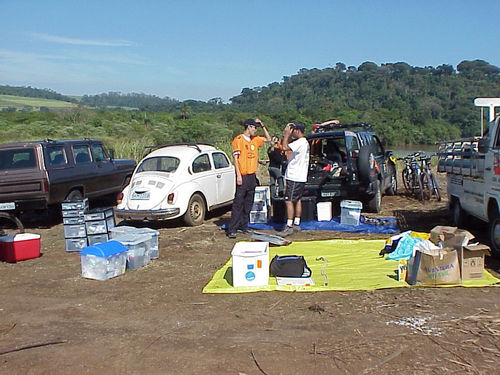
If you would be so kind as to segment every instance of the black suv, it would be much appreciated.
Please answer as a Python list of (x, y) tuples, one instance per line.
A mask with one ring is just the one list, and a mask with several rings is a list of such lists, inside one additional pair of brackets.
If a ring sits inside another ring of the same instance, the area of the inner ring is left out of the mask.
[(310, 162), (308, 178), (304, 192), (304, 196), (315, 196), (317, 201), (331, 201), (336, 204), (345, 199), (363, 201), (363, 207), (373, 212), (380, 212), (382, 194), (392, 195), (396, 193), (397, 187), (397, 178), (395, 162), (391, 159), (392, 151), (386, 151), (377, 136), (373, 131), (371, 125), (362, 123), (354, 124), (337, 124), (320, 126), (315, 133), (306, 136), (310, 146)]

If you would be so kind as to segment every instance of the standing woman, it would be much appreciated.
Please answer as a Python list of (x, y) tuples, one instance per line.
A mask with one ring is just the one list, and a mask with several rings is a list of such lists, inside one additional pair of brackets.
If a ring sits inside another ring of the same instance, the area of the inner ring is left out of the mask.
[[(270, 178), (270, 193), (272, 198), (279, 197), (283, 196), (284, 188), (284, 180), (282, 168), (286, 161), (286, 157), (281, 147), (278, 136), (273, 136), (271, 142), (271, 146), (268, 148), (267, 152), (269, 159), (269, 165), (268, 170)], [(276, 182), (278, 186), (278, 190), (276, 192)]]

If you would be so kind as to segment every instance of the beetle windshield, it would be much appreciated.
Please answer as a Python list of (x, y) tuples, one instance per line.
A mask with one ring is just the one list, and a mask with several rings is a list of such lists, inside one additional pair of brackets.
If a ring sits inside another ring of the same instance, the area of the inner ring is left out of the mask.
[(154, 157), (148, 158), (142, 161), (137, 169), (136, 173), (151, 171), (167, 172), (171, 173), (175, 172), (179, 165), (180, 161), (178, 158), (164, 156), (166, 157)]

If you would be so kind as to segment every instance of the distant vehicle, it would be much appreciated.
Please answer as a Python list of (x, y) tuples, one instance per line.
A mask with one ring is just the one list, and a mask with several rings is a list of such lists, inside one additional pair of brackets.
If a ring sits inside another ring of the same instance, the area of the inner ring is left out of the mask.
[(74, 200), (84, 197), (95, 198), (118, 193), (128, 184), (136, 164), (135, 160), (121, 159), (113, 159), (101, 141), (93, 139), (83, 139), (79, 140), (56, 140), (35, 141), (0, 144), (0, 211), (10, 212), (17, 215), (23, 212), (42, 212), (59, 204), (64, 200)]
[(495, 107), (500, 107), (500, 98), (476, 98), (475, 106), (490, 107), (490, 123), (484, 135), (480, 137), (467, 138), (440, 142), (438, 148), (438, 171), (447, 173), (447, 189), (449, 206), (451, 210), (454, 224), (459, 227), (464, 226), (469, 215), (476, 217), (489, 225), (489, 237), (492, 249), (496, 256), (500, 256), (500, 116), (495, 116)]
[(235, 192), (235, 174), (234, 167), (225, 153), (211, 145), (188, 143), (170, 145), (163, 147), (152, 152), (139, 163), (132, 177), (130, 184), (123, 190), (123, 194), (115, 212), (118, 218), (134, 220), (154, 220), (173, 219), (181, 217), (188, 226), (202, 225), (206, 212), (216, 208), (232, 204)]
[(332, 124), (320, 127), (315, 134), (306, 135), (310, 145), (310, 167), (305, 188), (304, 195), (315, 196), (317, 201), (331, 201), (338, 204), (343, 199), (363, 201), (363, 207), (373, 212), (381, 212), (382, 194), (394, 195), (397, 190), (397, 179), (395, 163), (392, 158), (392, 151), (386, 151), (378, 137), (373, 131), (371, 125), (363, 123), (356, 124)]

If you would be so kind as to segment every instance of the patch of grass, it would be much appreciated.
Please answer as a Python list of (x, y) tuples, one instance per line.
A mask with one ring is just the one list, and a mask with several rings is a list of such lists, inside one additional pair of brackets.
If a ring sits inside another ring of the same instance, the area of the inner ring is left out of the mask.
[(63, 108), (73, 108), (78, 106), (76, 104), (67, 102), (49, 99), (38, 98), (24, 97), (9, 95), (0, 95), (0, 108), (9, 108), (7, 107), (16, 108), (32, 107)]

